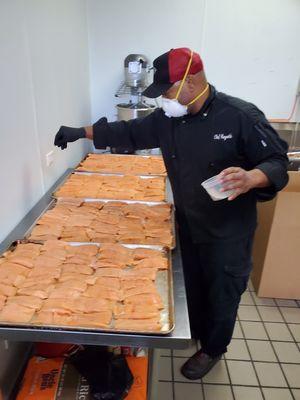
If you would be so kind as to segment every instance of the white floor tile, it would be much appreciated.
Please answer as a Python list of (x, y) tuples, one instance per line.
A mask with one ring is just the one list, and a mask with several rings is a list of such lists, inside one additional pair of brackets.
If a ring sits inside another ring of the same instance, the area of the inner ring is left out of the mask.
[[(171, 356), (171, 350), (169, 349), (159, 349), (160, 355), (163, 356)], [(156, 351), (158, 351), (157, 349)]]
[(275, 306), (276, 304), (274, 299), (270, 298), (266, 298), (257, 296), (254, 292), (251, 292), (252, 296), (256, 305), (271, 306)]
[(157, 372), (155, 376), (157, 376), (159, 381), (160, 380), (172, 381), (171, 362), (171, 358), (169, 357), (160, 357), (156, 366), (154, 367), (157, 368)]
[(263, 392), (265, 397), (265, 400), (293, 400), (293, 398), (289, 389), (273, 388), (263, 388)]
[(235, 386), (233, 386), (234, 393), (235, 397), (235, 400), (263, 400), (262, 394), (260, 389), (255, 387)]
[(228, 350), (225, 354), (225, 358), (228, 359), (246, 360), (250, 360), (250, 356), (248, 351), (247, 348), (245, 340), (241, 339), (232, 339), (232, 340), (229, 346), (228, 345)]
[(287, 323), (300, 323), (300, 308), (294, 308), (282, 307), (281, 310), (282, 313)]
[(252, 359), (255, 361), (266, 361), (275, 362), (277, 361), (276, 356), (272, 348), (271, 344), (267, 341), (247, 340), (247, 344), (248, 344)]
[(300, 323), (299, 325), (297, 324), (288, 324), (290, 329), (291, 330), (294, 337), (296, 341), (300, 342)]
[(178, 400), (203, 400), (202, 386), (201, 384), (187, 383), (175, 383), (175, 399)]
[(292, 390), (295, 400), (300, 400), (300, 389), (292, 389)]
[(282, 369), (283, 367), (284, 372), (289, 383), (290, 387), (296, 388), (300, 388), (300, 365), (294, 364), (282, 364)]
[(251, 280), (249, 280), (248, 285), (249, 292), (250, 291), (254, 291), (255, 290)]
[(233, 334), (233, 338), (243, 338), (243, 335), (239, 321), (236, 321)]
[(173, 400), (172, 383), (166, 382), (157, 382), (152, 385), (151, 394), (151, 400)]
[(212, 369), (207, 375), (203, 377), (203, 382), (206, 383), (212, 383), (225, 384), (230, 383), (227, 371), (225, 362), (224, 360), (220, 360)]
[(239, 319), (242, 321), (244, 320), (253, 321), (259, 321), (261, 320), (259, 315), (257, 311), (255, 306), (246, 306), (240, 305), (238, 312)]
[(205, 400), (219, 400), (217, 399), (224, 400), (233, 400), (233, 398), (232, 391), (230, 386), (218, 385), (204, 385)]
[(244, 334), (246, 339), (268, 339), (267, 335), (262, 322), (254, 322), (242, 321), (241, 323)]
[[(282, 362), (300, 363), (300, 353), (299, 349), (295, 343), (276, 342), (272, 342), (275, 349), (275, 351), (281, 363)], [(299, 381), (300, 379), (300, 374), (299, 376)]]
[(241, 301), (240, 304), (243, 305), (254, 305), (254, 301), (253, 300), (250, 292), (248, 291), (246, 291), (246, 293), (245, 291), (241, 297)]
[(271, 363), (255, 362), (255, 367), (260, 383), (262, 386), (285, 387), (287, 386), (287, 384), (283, 374), (278, 363)]
[(288, 328), (287, 327), (284, 323), (275, 323), (265, 322), (265, 327), (268, 333), (271, 340), (293, 341), (293, 338), (290, 333)]
[(244, 385), (257, 386), (258, 382), (252, 365), (251, 362), (243, 361), (227, 361), (228, 366), (232, 384), (240, 385)]
[(277, 299), (275, 300), (278, 306), (287, 307), (298, 307), (298, 305), (296, 301), (295, 300), (283, 299)]
[(258, 309), (260, 314), (263, 321), (268, 322), (283, 322), (283, 319), (277, 307), (263, 306), (258, 306)]

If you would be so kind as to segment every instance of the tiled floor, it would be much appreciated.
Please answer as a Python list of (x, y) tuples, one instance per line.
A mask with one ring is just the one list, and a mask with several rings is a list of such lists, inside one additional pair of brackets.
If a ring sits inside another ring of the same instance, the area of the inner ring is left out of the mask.
[(248, 289), (243, 295), (235, 328), (232, 342), (225, 356), (202, 380), (190, 381), (184, 378), (179, 371), (183, 362), (199, 348), (199, 343), (194, 343), (189, 349), (173, 351), (167, 350), (156, 350), (154, 355), (155, 359), (153, 371), (152, 392), (152, 400), (300, 400), (300, 301), (258, 298), (254, 292), (251, 282)]

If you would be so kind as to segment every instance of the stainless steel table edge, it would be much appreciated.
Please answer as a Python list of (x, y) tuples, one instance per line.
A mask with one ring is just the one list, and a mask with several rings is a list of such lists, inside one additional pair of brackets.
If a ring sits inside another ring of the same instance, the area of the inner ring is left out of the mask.
[[(170, 334), (162, 336), (160, 335), (153, 335), (99, 332), (84, 330), (85, 331), (64, 329), (41, 328), (2, 326), (0, 328), (0, 338), (12, 341), (21, 341), (71, 343), (101, 345), (120, 345), (136, 347), (141, 346), (151, 348), (163, 348), (182, 349), (187, 347), (190, 343), (191, 338), (183, 271), (179, 243), (177, 240), (177, 247), (172, 252), (175, 313), (175, 328)], [(7, 249), (14, 240), (22, 239), (29, 228), (39, 217), (48, 206), (52, 199), (52, 193), (73, 170), (69, 168), (48, 191), (15, 228), (0, 245), (0, 253)]]

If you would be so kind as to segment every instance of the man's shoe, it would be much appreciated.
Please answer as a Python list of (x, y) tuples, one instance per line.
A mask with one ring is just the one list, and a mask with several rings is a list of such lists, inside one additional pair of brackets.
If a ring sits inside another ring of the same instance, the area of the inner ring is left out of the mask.
[(194, 380), (200, 379), (208, 373), (221, 358), (221, 355), (215, 357), (211, 357), (205, 353), (201, 351), (198, 351), (190, 358), (185, 362), (181, 369), (181, 372), (187, 379)]

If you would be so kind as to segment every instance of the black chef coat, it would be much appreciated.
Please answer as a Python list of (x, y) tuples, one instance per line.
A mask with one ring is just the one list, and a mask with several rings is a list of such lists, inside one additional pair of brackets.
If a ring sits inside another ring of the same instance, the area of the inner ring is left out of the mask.
[[(95, 148), (118, 147), (132, 147), (136, 149), (147, 149), (160, 147), (166, 166), (173, 192), (176, 210), (187, 222), (194, 243), (206, 243), (224, 240), (232, 240), (243, 237), (254, 231), (256, 226), (256, 200), (270, 200), (288, 183), (287, 166), (287, 145), (270, 125), (263, 113), (253, 104), (217, 91), (210, 84), (210, 95), (199, 112), (195, 115), (190, 114), (180, 118), (168, 118), (160, 108), (145, 117), (131, 120), (108, 123), (106, 118), (102, 118), (93, 125)], [(271, 186), (263, 189), (254, 189), (229, 202), (229, 200), (213, 201), (201, 185), (203, 181), (219, 173), (227, 167), (241, 167), (247, 170), (257, 168), (264, 172), (271, 182)]]

